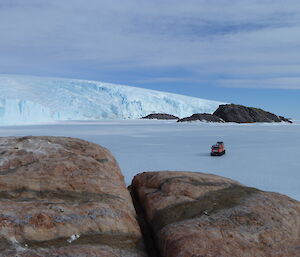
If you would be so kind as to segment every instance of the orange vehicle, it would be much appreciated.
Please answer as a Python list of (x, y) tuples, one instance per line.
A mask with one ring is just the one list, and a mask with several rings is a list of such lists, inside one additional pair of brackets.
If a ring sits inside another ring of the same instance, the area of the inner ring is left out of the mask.
[(225, 147), (223, 142), (218, 142), (212, 146), (211, 149), (211, 156), (220, 156), (225, 154)]

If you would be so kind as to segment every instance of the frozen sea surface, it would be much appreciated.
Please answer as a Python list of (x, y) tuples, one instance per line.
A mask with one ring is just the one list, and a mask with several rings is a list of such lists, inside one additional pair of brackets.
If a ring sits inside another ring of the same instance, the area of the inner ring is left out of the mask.
[[(300, 121), (293, 124), (212, 124), (199, 122), (191, 123), (177, 123), (173, 121), (139, 120), (129, 120), (125, 121), (99, 121), (71, 122), (22, 126), (6, 126), (0, 127), (0, 136), (48, 135), (77, 137), (97, 143), (110, 149), (118, 161), (128, 184), (129, 184), (135, 174), (145, 171), (171, 170), (186, 171), (197, 171), (216, 174), (234, 179), (246, 185), (255, 187), (265, 190), (279, 192), (300, 200)], [(224, 141), (226, 146), (227, 154), (221, 157), (213, 157), (209, 156), (210, 146), (217, 141)]]

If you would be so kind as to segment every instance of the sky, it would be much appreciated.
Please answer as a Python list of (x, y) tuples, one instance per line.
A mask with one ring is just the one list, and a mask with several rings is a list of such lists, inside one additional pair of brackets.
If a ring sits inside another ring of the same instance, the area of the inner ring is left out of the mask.
[(242, 104), (250, 106), (260, 107), (278, 114), (300, 119), (300, 0), (294, 0), (153, 0), (87, 0), (0, 0), (0, 73), (87, 79), (135, 86), (187, 95), (225, 102)]

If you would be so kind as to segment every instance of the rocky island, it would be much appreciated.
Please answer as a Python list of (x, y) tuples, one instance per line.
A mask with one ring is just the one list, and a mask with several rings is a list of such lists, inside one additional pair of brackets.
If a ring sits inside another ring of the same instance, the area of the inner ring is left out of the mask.
[(268, 122), (266, 123), (275, 122), (284, 122), (293, 123), (290, 119), (268, 112), (258, 108), (243, 106), (244, 105), (228, 104), (221, 104), (218, 108), (213, 114), (207, 113), (196, 113), (190, 116), (182, 118), (179, 118), (173, 115), (169, 114), (163, 114), (159, 113), (155, 114), (150, 114), (142, 118), (145, 119), (177, 119), (177, 122), (185, 122), (198, 121), (213, 122), (222, 123), (226, 122), (243, 123), (247, 123)]
[(150, 114), (146, 116), (142, 117), (142, 119), (150, 119), (165, 120), (178, 120), (179, 118), (177, 116), (169, 114), (163, 113), (154, 113)]
[(188, 117), (183, 118), (178, 120), (178, 122), (196, 121), (202, 121), (213, 122), (224, 123), (225, 121), (219, 117), (215, 115), (204, 113), (197, 113), (199, 114), (194, 114)]
[(225, 121), (226, 122), (246, 123), (263, 122), (287, 122), (292, 123), (290, 120), (282, 116), (276, 116), (278, 115), (263, 110), (258, 108), (251, 107), (247, 107), (242, 105), (231, 104), (227, 104), (225, 105), (220, 105), (219, 108), (212, 114), (219, 117)]

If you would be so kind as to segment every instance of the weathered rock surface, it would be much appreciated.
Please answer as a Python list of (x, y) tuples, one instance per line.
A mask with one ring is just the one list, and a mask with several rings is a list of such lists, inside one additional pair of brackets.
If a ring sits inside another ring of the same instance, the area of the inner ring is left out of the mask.
[(288, 197), (275, 193), (261, 191), (257, 189), (244, 186), (232, 180), (217, 176), (202, 173), (176, 172), (165, 171), (163, 172), (149, 172), (138, 174), (134, 179), (132, 185), (133, 190), (144, 210), (162, 257), (275, 257), (293, 257), (300, 256), (300, 203)]
[[(0, 139), (0, 257), (145, 257), (144, 244), (132, 201), (117, 163), (108, 150), (97, 145), (77, 139), (58, 137), (9, 137)], [(140, 214), (139, 218), (151, 257), (300, 257), (300, 203), (286, 196), (268, 192), (245, 186), (235, 181), (214, 175), (201, 173), (164, 171), (142, 173), (135, 176), (131, 188), (136, 207)], [(155, 248), (152, 244), (152, 235), (155, 240)]]
[(225, 121), (219, 117), (215, 115), (204, 113), (197, 113), (199, 114), (194, 114), (188, 117), (183, 118), (178, 120), (178, 121), (176, 122), (198, 121), (196, 120), (201, 121), (214, 122), (218, 122), (222, 123)]
[(281, 121), (292, 123), (291, 121), (281, 116), (278, 116), (272, 113), (265, 111), (261, 109), (239, 105), (231, 104), (227, 104), (223, 105), (220, 105), (219, 108), (212, 114), (219, 117), (225, 121), (226, 122), (246, 123), (261, 122), (283, 122)]
[(144, 119), (151, 119), (166, 120), (177, 120), (180, 118), (173, 115), (164, 113), (152, 113), (154, 114), (150, 114), (144, 117), (141, 118)]
[(25, 137), (19, 138), (9, 137), (0, 139), (0, 256), (6, 257), (11, 256), (29, 257), (40, 256), (68, 256), (72, 257), (95, 256), (115, 257), (120, 256), (144, 256), (142, 239), (134, 208), (118, 164), (108, 150), (97, 145), (77, 139), (58, 137)]

